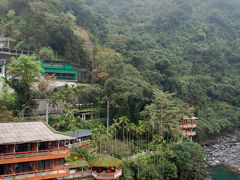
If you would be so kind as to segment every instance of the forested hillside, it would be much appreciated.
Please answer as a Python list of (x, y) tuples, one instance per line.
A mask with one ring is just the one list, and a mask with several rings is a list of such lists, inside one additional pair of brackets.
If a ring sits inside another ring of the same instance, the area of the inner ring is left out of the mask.
[[(212, 138), (221, 134), (238, 130), (240, 126), (240, 69), (240, 0), (104, 0), (0, 0), (0, 35), (8, 36), (16, 40), (15, 45), (17, 49), (34, 51), (38, 53), (40, 58), (46, 60), (63, 60), (82, 68), (90, 70), (91, 80), (88, 85), (66, 86), (59, 88), (49, 88), (50, 81), (55, 81), (54, 76), (47, 76), (40, 78), (40, 74), (43, 70), (36, 56), (20, 56), (16, 61), (13, 57), (7, 66), (7, 78), (1, 78), (0, 82), (3, 86), (0, 92), (0, 122), (13, 121), (40, 120), (39, 116), (29, 116), (36, 105), (33, 99), (51, 99), (50, 105), (62, 105), (61, 112), (53, 116), (49, 115), (49, 125), (59, 131), (72, 131), (82, 129), (87, 129), (93, 132), (90, 143), (91, 152), (80, 147), (71, 150), (71, 156), (67, 161), (74, 161), (82, 158), (88, 160), (105, 152), (123, 160), (121, 167), (124, 173), (121, 179), (205, 179), (209, 176), (206, 170), (204, 149), (198, 144), (194, 142), (203, 143)], [(197, 129), (197, 135), (192, 143), (188, 137), (183, 135), (181, 125), (184, 115), (199, 117)], [(106, 107), (108, 101), (110, 105), (110, 122), (107, 130)], [(82, 115), (89, 111), (92, 117), (89, 121)], [(79, 104), (92, 104), (85, 109), (80, 109)]]
[(110, 23), (110, 29), (109, 38), (105, 45), (114, 49), (122, 54), (125, 62), (131, 64), (136, 67), (147, 82), (167, 92), (175, 93), (176, 97), (196, 108), (195, 112), (200, 118), (198, 131), (202, 137), (220, 133), (225, 130), (232, 130), (240, 125), (239, 114), (240, 87), (239, 80), (240, 76), (239, 67), (240, 54), (239, 53), (240, 36), (239, 28), (240, 2), (236, 0), (225, 1), (223, 0), (161, 0), (135, 0), (129, 1), (125, 0), (121, 1), (108, 0), (98, 1), (86, 1), (94, 10), (106, 18)]
[[(42, 47), (51, 47), (55, 53), (61, 59), (92, 68), (97, 64), (102, 65), (96, 71), (104, 72), (108, 75), (98, 81), (101, 88), (93, 88), (89, 94), (88, 100), (94, 102), (110, 100), (112, 105), (112, 118), (120, 117), (126, 115), (131, 121), (135, 123), (144, 118), (143, 111), (146, 105), (151, 104), (154, 100), (153, 90), (157, 89), (166, 92), (173, 93), (174, 102), (181, 108), (186, 109), (181, 111), (182, 115), (190, 109), (193, 114), (200, 117), (198, 124), (198, 136), (203, 139), (209, 135), (218, 134), (226, 130), (231, 131), (240, 125), (239, 117), (240, 85), (239, 79), (240, 41), (239, 28), (240, 4), (239, 0), (143, 0), (59, 0), (0, 0), (0, 32), (17, 40), (16, 48), (34, 51), (38, 52)], [(89, 52), (84, 45), (84, 39), (75, 33), (78, 27), (86, 29), (89, 33), (91, 39), (96, 46), (93, 53)]]

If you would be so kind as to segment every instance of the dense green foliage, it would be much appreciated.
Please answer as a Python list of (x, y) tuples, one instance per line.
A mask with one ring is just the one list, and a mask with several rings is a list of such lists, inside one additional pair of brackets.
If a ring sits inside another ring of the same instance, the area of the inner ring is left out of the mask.
[(153, 152), (147, 153), (143, 156), (135, 159), (124, 162), (120, 167), (124, 169), (124, 174), (120, 179), (141, 179), (139, 180), (148, 179), (171, 180), (178, 179), (178, 177), (182, 177), (188, 179), (206, 179), (207, 175), (204, 166), (204, 160), (203, 162), (204, 153), (203, 149), (200, 145), (190, 142), (186, 142), (178, 144), (173, 144), (169, 147), (168, 145), (163, 143), (158, 149), (158, 151), (154, 153)]
[[(185, 176), (191, 179), (204, 179), (205, 175), (202, 149), (196, 144), (182, 141), (180, 126), (182, 115), (194, 115), (199, 116), (197, 132), (197, 140), (204, 141), (212, 135), (217, 135), (225, 131), (232, 131), (240, 126), (240, 103), (239, 62), (240, 58), (239, 25), (240, 2), (236, 0), (146, 0), (46, 0), (0, 0), (0, 33), (16, 38), (16, 47), (27, 50), (40, 51), (40, 55), (47, 59), (62, 59), (82, 66), (91, 67), (94, 86), (88, 87), (65, 87), (59, 91), (54, 92), (53, 103), (64, 103), (63, 113), (49, 119), (54, 128), (62, 130), (72, 130), (78, 128), (85, 128), (94, 130), (93, 140), (96, 152), (101, 153), (105, 151), (117, 157), (122, 158), (146, 150), (156, 152), (147, 157), (148, 162), (141, 159), (126, 164), (124, 179), (130, 179), (147, 176), (151, 179), (175, 179), (181, 176)], [(76, 105), (80, 103), (94, 103), (98, 111), (106, 114), (102, 107), (110, 101), (110, 127), (109, 132), (106, 131), (105, 122), (83, 122), (79, 115), (80, 111)], [(84, 39), (76, 31), (80, 28), (87, 30), (94, 45), (93, 51), (88, 51)], [(4, 92), (0, 101), (9, 103), (0, 103), (1, 107), (7, 110), (13, 108), (14, 100)], [(32, 98), (27, 94), (21, 93), (15, 87), (17, 107)], [(19, 81), (20, 85), (29, 88), (28, 83)]]
[(240, 76), (238, 68), (239, 64), (239, 26), (240, 22), (238, 18), (240, 3), (236, 0), (225, 1), (221, 0), (190, 0), (192, 1), (162, 0), (158, 1), (152, 0), (139, 0), (129, 1), (125, 0), (121, 1), (108, 0), (96, 1), (87, 1), (90, 6), (97, 12), (109, 20), (111, 25), (111, 29), (108, 41), (105, 45), (116, 50), (122, 54), (125, 62), (132, 65), (137, 68), (145, 80), (163, 90), (176, 93), (176, 97), (196, 108), (195, 114), (201, 119), (198, 123), (198, 129), (201, 140), (209, 135), (218, 134), (225, 130), (231, 131), (240, 125), (239, 116), (240, 85), (239, 80)]
[(31, 89), (35, 84), (38, 80), (40, 76), (40, 71), (42, 70), (39, 61), (36, 61), (36, 57), (32, 56), (29, 57), (25, 55), (21, 55), (18, 59), (13, 58), (12, 57), (11, 62), (8, 66), (8, 72), (7, 72), (9, 79), (5, 79), (8, 85), (15, 91), (16, 95), (16, 102), (15, 113), (19, 113), (22, 110), (26, 108), (31, 108), (33, 102), (32, 101), (32, 91)]
[[(211, 0), (207, 1), (203, 0), (180, 1), (174, 0), (169, 1), (141, 0), (128, 1), (104, 0), (100, 1), (86, 0), (67, 1), (63, 0), (51, 0), (47, 1), (33, 0), (9, 1), (1, 0), (0, 21), (1, 25), (0, 32), (15, 38), (17, 42), (17, 48), (39, 51), (43, 47), (51, 47), (58, 56), (72, 62), (85, 66), (91, 66), (90, 57), (85, 49), (83, 39), (74, 33), (75, 29), (80, 26), (89, 31), (91, 39), (95, 42), (115, 50), (121, 54), (120, 59), (112, 59), (111, 51), (95, 49), (93, 63), (100, 61), (105, 68), (99, 69), (108, 74), (101, 82), (105, 90), (105, 101), (110, 99), (113, 109), (112, 113), (119, 117), (126, 114), (134, 123), (140, 119), (139, 113), (152, 98), (152, 92), (148, 92), (150, 88), (149, 84), (167, 92), (175, 93), (175, 96), (196, 109), (194, 113), (202, 119), (198, 123), (200, 139), (205, 139), (208, 135), (217, 134), (225, 130), (232, 130), (240, 125), (238, 118), (240, 94), (239, 73), (238, 69), (239, 63), (239, 24), (238, 17), (240, 3), (236, 0), (225, 1)], [(125, 64), (125, 70), (121, 67)], [(137, 93), (132, 96), (132, 92)]]

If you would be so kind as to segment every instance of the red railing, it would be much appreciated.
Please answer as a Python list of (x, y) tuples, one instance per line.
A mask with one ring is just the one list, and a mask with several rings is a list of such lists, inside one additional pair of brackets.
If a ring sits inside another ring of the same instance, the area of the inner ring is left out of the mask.
[(116, 172), (114, 173), (98, 173), (94, 171), (88, 170), (90, 171), (85, 171), (73, 173), (68, 176), (64, 177), (57, 178), (60, 180), (65, 180), (79, 178), (84, 178), (89, 176), (93, 176), (95, 179), (99, 179), (99, 180), (103, 179), (107, 180), (105, 179), (116, 179), (122, 175), (122, 169), (118, 168), (116, 168)]
[(34, 151), (19, 152), (13, 153), (8, 153), (0, 154), (0, 165), (2, 160), (2, 162), (5, 160), (17, 159), (33, 157), (37, 159), (35, 160), (39, 160), (36, 158), (46, 156), (52, 157), (51, 156), (64, 154), (68, 155), (70, 152), (70, 148), (68, 147), (61, 147), (57, 149), (44, 150)]
[(53, 169), (43, 170), (36, 170), (28, 172), (16, 173), (4, 175), (0, 175), (0, 179), (4, 180), (7, 179), (12, 179), (16, 178), (16, 175), (18, 179), (26, 179), (31, 177), (35, 177), (38, 176), (38, 177), (42, 176), (55, 175), (59, 175), (60, 178), (63, 173), (64, 175), (67, 174), (68, 176), (69, 172), (69, 167), (67, 166), (60, 166)]
[(187, 136), (196, 136), (196, 131), (183, 131), (183, 134)]
[(183, 124), (182, 127), (185, 128), (196, 128), (198, 126), (194, 123), (190, 124), (192, 123), (186, 123), (188, 124)]

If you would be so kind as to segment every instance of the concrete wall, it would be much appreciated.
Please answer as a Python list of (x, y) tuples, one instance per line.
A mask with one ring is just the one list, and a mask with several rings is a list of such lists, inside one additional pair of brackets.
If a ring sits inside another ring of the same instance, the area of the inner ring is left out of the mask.
[(32, 113), (39, 115), (45, 115), (47, 110), (47, 104), (49, 104), (48, 107), (48, 113), (51, 114), (56, 114), (61, 112), (62, 110), (62, 105), (60, 104), (53, 106), (54, 105), (50, 105), (51, 101), (51, 99), (34, 99), (33, 101), (37, 104), (36, 108), (33, 109)]

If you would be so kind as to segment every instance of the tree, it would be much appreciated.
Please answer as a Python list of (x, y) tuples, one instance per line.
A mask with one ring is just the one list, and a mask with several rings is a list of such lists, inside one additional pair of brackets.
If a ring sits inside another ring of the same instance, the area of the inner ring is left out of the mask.
[(169, 149), (173, 150), (173, 153), (171, 157), (170, 156), (171, 161), (175, 163), (178, 170), (178, 174), (180, 178), (180, 176), (185, 176), (192, 179), (200, 179), (198, 180), (205, 179), (207, 176), (207, 172), (205, 166), (205, 160), (204, 162), (205, 153), (203, 147), (200, 145), (193, 142), (182, 142), (184, 143), (172, 144)]
[(39, 53), (41, 59), (46, 60), (54, 60), (54, 53), (52, 49), (50, 48), (52, 47), (45, 47), (41, 48), (41, 49)]
[(11, 121), (13, 118), (12, 110), (14, 109), (15, 105), (16, 98), (15, 98), (14, 94), (9, 93), (9, 89), (5, 84), (3, 79), (1, 77), (0, 80), (0, 121)]
[(181, 114), (180, 107), (178, 107), (177, 103), (172, 99), (172, 95), (170, 94), (165, 93), (159, 90), (154, 91), (155, 97), (153, 103), (145, 107), (145, 109), (142, 113), (143, 118), (144, 117), (145, 121), (149, 121), (149, 123), (151, 126), (152, 138), (154, 134), (158, 134), (159, 136), (163, 137), (168, 140), (176, 138), (180, 133), (180, 121), (182, 117)]
[(13, 88), (17, 96), (16, 99), (17, 110), (22, 110), (24, 106), (26, 107), (32, 103), (31, 98), (31, 87), (37, 82), (39, 77), (40, 77), (40, 71), (42, 71), (39, 60), (38, 62), (34, 56), (30, 56), (22, 55), (17, 59), (13, 58), (11, 59), (11, 63), (8, 65), (8, 69), (7, 73), (10, 78), (9, 80), (5, 79), (10, 86), (12, 88)]

